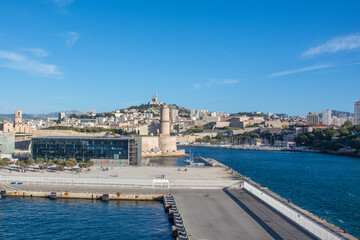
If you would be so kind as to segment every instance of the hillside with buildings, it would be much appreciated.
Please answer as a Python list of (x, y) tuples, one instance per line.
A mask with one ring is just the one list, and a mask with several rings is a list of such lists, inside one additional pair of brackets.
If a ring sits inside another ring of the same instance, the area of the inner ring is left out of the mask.
[(325, 109), (322, 113), (310, 112), (305, 116), (290, 116), (286, 114), (277, 114), (257, 112), (241, 112), (234, 114), (204, 110), (189, 109), (172, 104), (168, 105), (158, 99), (157, 92), (152, 99), (148, 103), (123, 109), (119, 109), (109, 112), (97, 112), (91, 109), (80, 114), (75, 111), (59, 112), (55, 118), (53, 113), (47, 118), (34, 118), (26, 119), (20, 110), (16, 111), (14, 121), (4, 119), (0, 124), (0, 131), (2, 135), (10, 135), (23, 136), (42, 136), (69, 135), (78, 136), (84, 134), (95, 134), (100, 135), (111, 134), (139, 136), (143, 137), (148, 152), (155, 151), (159, 148), (159, 140), (148, 140), (161, 135), (161, 114), (163, 107), (167, 106), (169, 136), (176, 136), (170, 141), (185, 144), (211, 144), (240, 145), (245, 146), (285, 148), (287, 149), (302, 146), (315, 147), (306, 141), (299, 141), (299, 137), (304, 135), (321, 131), (341, 131), (343, 124), (349, 122), (356, 125), (360, 123), (359, 110), (359, 100), (355, 104), (355, 114)]

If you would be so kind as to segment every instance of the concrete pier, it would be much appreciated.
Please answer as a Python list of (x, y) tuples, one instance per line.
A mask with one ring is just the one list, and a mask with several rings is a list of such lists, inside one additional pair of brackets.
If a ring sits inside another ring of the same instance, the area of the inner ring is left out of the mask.
[[(317, 239), (307, 233), (293, 223), (289, 222), (278, 214), (243, 190), (239, 189), (222, 190), (214, 189), (198, 190), (168, 189), (173, 195), (176, 202), (176, 207), (182, 218), (181, 220), (189, 238), (194, 240), (199, 239), (242, 239), (246, 240), (275, 239)], [(7, 197), (35, 197), (45, 198), (49, 196), (52, 192), (56, 192), (57, 199), (79, 199), (100, 200), (104, 193), (107, 193), (110, 201), (117, 200), (161, 200), (165, 194), (155, 190), (149, 191), (149, 189), (126, 189), (126, 192), (118, 193), (110, 192), (115, 190), (114, 188), (97, 186), (97, 192), (84, 192), (90, 190), (94, 187), (70, 187), (70, 191), (64, 191), (64, 186), (46, 186), (47, 191), (40, 191), (38, 185), (26, 186), (23, 185), (18, 187), (26, 190), (7, 190)]]
[[(338, 228), (287, 201), (279, 196), (228, 167), (212, 159), (204, 159), (214, 167), (180, 169), (176, 167), (155, 167), (121, 168), (110, 171), (107, 176), (102, 172), (85, 173), (81, 175), (65, 174), (58, 178), (50, 173), (27, 173), (27, 176), (22, 176), (22, 173), (9, 174), (0, 176), (0, 189), (7, 189), (7, 196), (30, 197), (48, 197), (52, 192), (56, 192), (56, 198), (73, 199), (103, 199), (110, 200), (160, 200), (164, 195), (172, 194), (176, 203), (175, 213), (178, 218), (181, 214), (181, 221), (177, 220), (174, 231), (175, 236), (184, 228), (189, 239), (255, 239), (307, 239), (352, 240), (357, 239)], [(153, 179), (169, 181), (169, 183), (159, 187), (153, 184)], [(157, 177), (166, 175), (166, 179)], [(120, 177), (113, 177), (114, 172)]]
[(318, 239), (298, 226), (294, 223), (290, 221), (280, 214), (261, 202), (250, 194), (243, 190), (233, 189), (224, 189), (224, 192), (237, 204), (246, 212), (260, 225), (275, 239), (304, 239), (302, 240), (311, 239)]
[(247, 239), (262, 240), (273, 239), (271, 235), (263, 228), (248, 214), (241, 208), (229, 197), (222, 190), (199, 190), (197, 191), (190, 191), (174, 193), (174, 196), (177, 201), (178, 208), (182, 215), (189, 237), (194, 240), (201, 239)]

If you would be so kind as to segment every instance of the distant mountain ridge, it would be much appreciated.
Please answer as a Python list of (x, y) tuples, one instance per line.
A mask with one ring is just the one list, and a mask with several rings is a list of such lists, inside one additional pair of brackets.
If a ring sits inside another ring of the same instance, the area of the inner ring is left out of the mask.
[[(57, 118), (59, 112), (63, 112), (67, 115), (76, 114), (74, 115), (79, 115), (83, 114), (83, 112), (76, 110), (71, 110), (69, 111), (65, 111), (53, 112), (45, 114), (46, 113), (36, 114), (31, 114), (23, 113), (22, 115), (23, 119), (32, 119), (37, 120), (41, 119), (45, 120), (49, 118)], [(14, 121), (15, 117), (15, 113), (11, 114), (1, 114), (0, 112), (0, 121), (6, 120), (9, 121)]]
[[(341, 111), (335, 110), (331, 110), (331, 116), (334, 117), (340, 117), (338, 118), (345, 117), (353, 117), (354, 115), (354, 113)], [(320, 113), (319, 116), (322, 117), (322, 113)]]

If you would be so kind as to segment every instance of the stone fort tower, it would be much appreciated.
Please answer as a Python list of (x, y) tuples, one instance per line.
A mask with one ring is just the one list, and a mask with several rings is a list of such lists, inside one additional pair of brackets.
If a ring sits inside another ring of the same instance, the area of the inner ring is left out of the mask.
[(160, 136), (170, 136), (170, 122), (169, 120), (170, 116), (169, 111), (169, 107), (167, 105), (163, 105), (161, 109), (160, 124)]
[(167, 105), (163, 105), (161, 110), (160, 123), (160, 130), (159, 143), (159, 147), (162, 153), (171, 152), (175, 152), (177, 151), (176, 142), (176, 137), (174, 136), (170, 136), (170, 124), (169, 117), (170, 119), (169, 108)]
[(178, 137), (170, 135), (170, 110), (168, 106), (160, 102), (162, 106), (160, 114), (160, 132), (159, 136), (150, 137), (142, 137), (142, 157), (165, 156), (185, 156), (186, 154), (184, 149), (177, 149), (176, 141)]

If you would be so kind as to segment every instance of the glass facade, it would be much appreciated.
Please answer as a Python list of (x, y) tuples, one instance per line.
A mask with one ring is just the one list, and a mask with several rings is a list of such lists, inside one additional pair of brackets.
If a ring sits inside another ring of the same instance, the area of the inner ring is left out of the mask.
[(15, 150), (15, 136), (13, 135), (0, 135), (0, 157), (2, 153), (3, 154), (13, 154)]
[(32, 155), (33, 159), (42, 158), (46, 160), (53, 159), (51, 160), (74, 158), (78, 161), (88, 161), (92, 159), (108, 159), (129, 160), (129, 163), (136, 166), (141, 156), (139, 156), (139, 149), (138, 139), (134, 138), (107, 138), (89, 137), (85, 138), (57, 137), (45, 137), (43, 138), (32, 138)]

